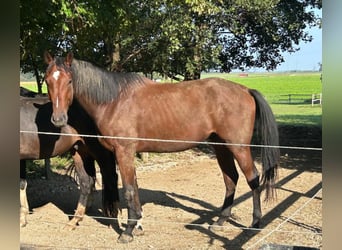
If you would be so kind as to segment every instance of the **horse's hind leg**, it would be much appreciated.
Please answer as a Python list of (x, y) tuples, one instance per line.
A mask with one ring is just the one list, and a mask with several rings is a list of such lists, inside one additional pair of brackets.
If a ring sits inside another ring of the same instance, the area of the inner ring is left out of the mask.
[(261, 225), (259, 225), (262, 214), (261, 211), (261, 205), (260, 198), (261, 188), (259, 182), (259, 175), (254, 163), (251, 152), (250, 147), (243, 147), (231, 146), (231, 150), (241, 169), (246, 178), (248, 184), (252, 191), (253, 199), (253, 219), (251, 227), (257, 228)]
[(81, 156), (77, 151), (73, 156), (75, 167), (76, 172), (79, 179), (80, 191), (80, 195), (75, 213), (73, 217), (67, 224), (66, 228), (71, 230), (75, 229), (78, 224), (83, 218), (89, 201), (89, 197), (93, 190), (95, 182), (94, 178), (95, 174), (95, 169), (94, 160), (90, 156), (84, 155)]
[(113, 152), (108, 151), (101, 146), (97, 145), (101, 147), (94, 147), (90, 148), (99, 166), (102, 177), (102, 201), (103, 215), (109, 217), (117, 218), (119, 211), (121, 212), (119, 196), (118, 181), (118, 174), (116, 168), (116, 160)]
[(219, 218), (211, 227), (210, 225), (210, 230), (215, 230), (220, 229), (223, 224), (231, 215), (231, 210), (233, 203), (235, 192), (236, 185), (239, 177), (235, 164), (234, 160), (233, 155), (229, 150), (229, 149), (224, 146), (214, 146), (216, 154), (217, 160), (221, 169), (223, 176), (224, 181), (226, 188), (226, 192), (225, 197)]

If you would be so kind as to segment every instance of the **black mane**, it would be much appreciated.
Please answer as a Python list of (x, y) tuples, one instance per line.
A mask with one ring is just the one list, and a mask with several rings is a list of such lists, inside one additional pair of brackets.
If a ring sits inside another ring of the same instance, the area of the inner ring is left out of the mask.
[[(81, 95), (85, 97), (89, 100), (96, 104), (102, 104), (110, 102), (115, 100), (129, 88), (139, 86), (146, 84), (146, 78), (138, 74), (134, 73), (123, 73), (111, 72), (96, 66), (88, 62), (80, 60), (73, 59), (71, 67), (71, 72), (72, 74), (74, 91), (75, 95)], [(62, 67), (66, 69), (64, 62), (64, 58), (56, 58), (55, 62), (57, 67)]]

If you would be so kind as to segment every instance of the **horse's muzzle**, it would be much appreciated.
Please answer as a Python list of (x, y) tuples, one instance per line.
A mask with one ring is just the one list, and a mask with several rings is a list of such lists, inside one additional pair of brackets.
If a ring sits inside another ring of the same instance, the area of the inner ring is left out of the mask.
[(67, 114), (63, 113), (63, 114), (56, 115), (52, 115), (51, 117), (51, 121), (54, 126), (58, 127), (62, 127), (66, 125), (67, 125), (68, 118)]

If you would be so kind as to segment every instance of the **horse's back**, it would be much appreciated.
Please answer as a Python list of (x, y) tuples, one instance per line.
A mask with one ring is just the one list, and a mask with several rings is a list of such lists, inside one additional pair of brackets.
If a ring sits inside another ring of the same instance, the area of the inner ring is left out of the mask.
[[(224, 110), (229, 113), (237, 113), (241, 112), (241, 109), (245, 109), (247, 113), (249, 108), (255, 106), (254, 99), (250, 94), (248, 88), (242, 85), (220, 78), (208, 78), (199, 80), (187, 81), (174, 84), (163, 84), (147, 85), (136, 91), (131, 99), (132, 101), (131, 105), (144, 110), (143, 113), (147, 113), (146, 109), (149, 109), (152, 114), (156, 110), (158, 115), (161, 112), (172, 112), (180, 119), (189, 119), (195, 115), (203, 116), (206, 114), (216, 113), (221, 110)], [(251, 110), (253, 113), (253, 108)]]
[[(108, 115), (103, 115), (104, 119), (110, 118), (113, 123), (115, 120), (115, 126), (109, 128), (115, 130), (109, 131), (103, 131), (120, 136), (126, 136), (177, 140), (200, 141), (206, 140), (213, 132), (229, 140), (234, 141), (240, 140), (244, 142), (248, 141), (253, 130), (255, 111), (255, 104), (253, 98), (249, 93), (247, 87), (218, 78), (211, 78), (171, 84), (160, 84), (141, 86), (125, 98), (119, 101), (113, 112), (113, 109), (108, 109)], [(156, 142), (139, 142), (138, 150), (155, 151), (175, 151), (187, 149), (192, 145), (178, 143), (174, 145)], [(109, 123), (99, 122), (100, 126)]]
[[(150, 84), (145, 85), (137, 90), (138, 93), (141, 92), (142, 97), (164, 96), (167, 97), (167, 96), (171, 97), (177, 95), (182, 99), (185, 95), (187, 98), (193, 98), (192, 95), (199, 97), (208, 98), (213, 97), (217, 97), (217, 95), (223, 95), (225, 94), (236, 97), (246, 96), (251, 97), (249, 93), (249, 89), (245, 86), (222, 78), (212, 77), (214, 78), (207, 78), (196, 80), (184, 81), (177, 83), (172, 83)], [(215, 96), (209, 96), (215, 93)]]

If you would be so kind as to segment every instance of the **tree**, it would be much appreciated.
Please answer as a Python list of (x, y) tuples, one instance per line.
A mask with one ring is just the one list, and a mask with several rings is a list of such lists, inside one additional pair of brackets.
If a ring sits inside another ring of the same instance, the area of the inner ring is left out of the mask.
[[(71, 49), (76, 57), (93, 62), (112, 71), (137, 71), (149, 74), (156, 72), (175, 79), (199, 79), (202, 71), (217, 67), (227, 72), (236, 69), (247, 69), (251, 67), (262, 67), (272, 71), (283, 61), (281, 53), (286, 51), (295, 52), (300, 41), (310, 42), (312, 38), (303, 30), (308, 26), (320, 25), (320, 21), (314, 14), (311, 8), (321, 8), (321, 0), (219, 0), (215, 1), (199, 0), (152, 0), (138, 1), (134, 0), (122, 1), (89, 0), (35, 1), (20, 0), (21, 12), (21, 65), (23, 70), (44, 69), (41, 65), (43, 50), (49, 49), (59, 55)], [(37, 15), (32, 17), (33, 11)]]
[(313, 1), (309, 0), (303, 1), (291, 0), (271, 1), (256, 8), (253, 6), (243, 6), (236, 8), (227, 6), (222, 21), (220, 43), (224, 45), (220, 56), (220, 60), (224, 71), (229, 71), (236, 68), (243, 69), (251, 67), (263, 67), (269, 70), (274, 70), (279, 64), (283, 62), (282, 52), (294, 52), (298, 50), (297, 46), (300, 41), (309, 42), (313, 39), (303, 30), (308, 26), (320, 25), (320, 21), (309, 8), (321, 8), (321, 1)]
[[(48, 48), (50, 43), (56, 43), (56, 41), (50, 41), (55, 40), (58, 33), (54, 24), (56, 15), (55, 14), (56, 10), (49, 1), (38, 0), (33, 3), (30, 1), (20, 1), (20, 63), (21, 69), (24, 73), (29, 72), (34, 72), (38, 86), (38, 92), (42, 93), (41, 87), (43, 80), (41, 70), (43, 61), (40, 55), (42, 55), (42, 48)], [(52, 35), (45, 36), (48, 32)], [(35, 12), (35, 16), (31, 14)]]

